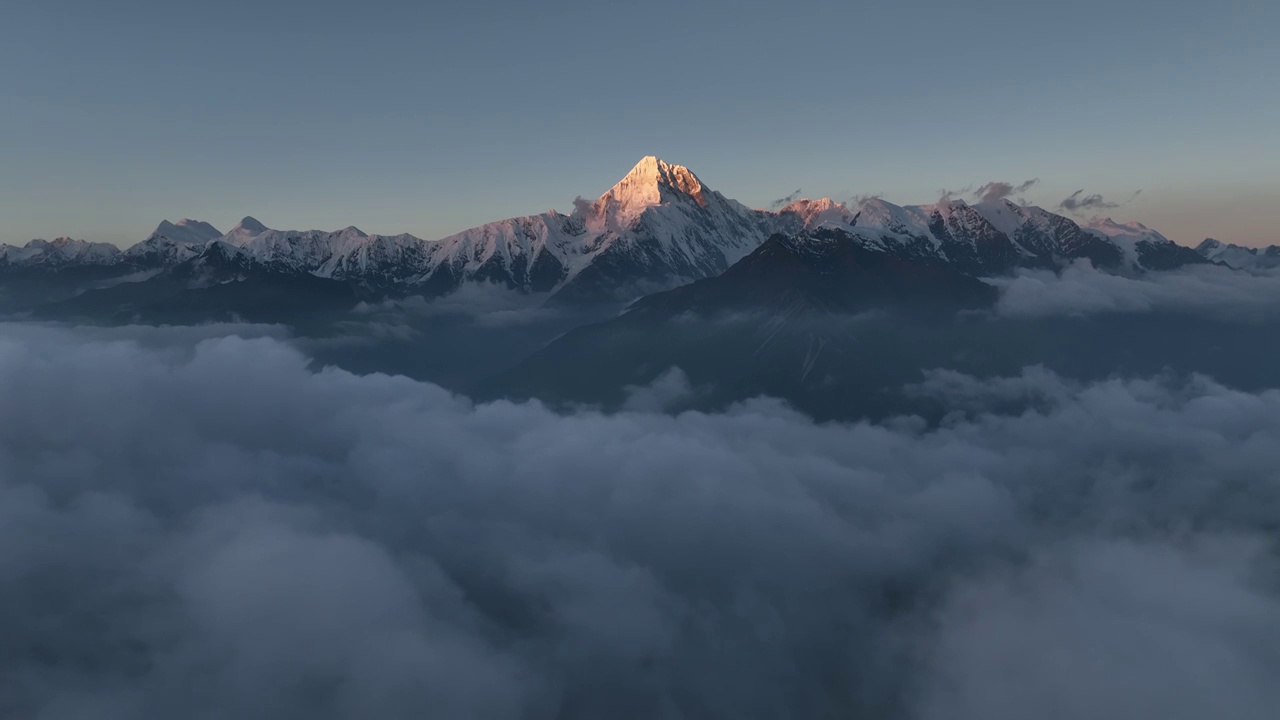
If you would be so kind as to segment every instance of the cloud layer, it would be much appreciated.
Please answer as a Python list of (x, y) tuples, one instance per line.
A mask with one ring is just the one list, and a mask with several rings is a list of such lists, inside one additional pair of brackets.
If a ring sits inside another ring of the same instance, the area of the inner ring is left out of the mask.
[(362, 318), (362, 323), (369, 318), (400, 318), (404, 316), (423, 318), (442, 317), (467, 318), (482, 326), (499, 327), (532, 323), (554, 317), (554, 311), (542, 306), (547, 294), (528, 294), (493, 283), (465, 283), (448, 295), (428, 300), (419, 294), (401, 299), (387, 299), (376, 303), (362, 302), (355, 307), (354, 313)]
[[(555, 413), (538, 404), (477, 404), (405, 378), (308, 369), (308, 359), (276, 338), (202, 338), (183, 353), (50, 328), (0, 326), (0, 659), (0, 716), (39, 718), (293, 718), (898, 717), (996, 720), (1031, 717), (1269, 717), (1280, 700), (1280, 578), (1272, 536), (1280, 509), (1280, 392), (1242, 394), (1199, 377), (1181, 385), (1147, 379), (1079, 385), (1040, 370), (997, 381), (934, 373), (915, 391), (953, 397), (962, 412), (931, 431), (910, 418), (883, 425), (818, 425), (770, 400), (755, 400), (718, 415), (651, 412), (690, 388), (675, 372), (623, 414)], [(1015, 417), (983, 411), (1010, 396), (1035, 396), (1038, 409)]]
[(1142, 313), (1154, 311), (1188, 312), (1227, 320), (1273, 319), (1280, 315), (1280, 272), (1247, 273), (1217, 266), (1190, 266), (1177, 270), (1130, 277), (1098, 271), (1086, 263), (1078, 263), (1057, 274), (1047, 271), (1021, 270), (1012, 276), (987, 279), (1002, 291), (997, 309), (1000, 314), (1012, 317), (1039, 317), (1055, 315), (1089, 315), (1101, 313)]

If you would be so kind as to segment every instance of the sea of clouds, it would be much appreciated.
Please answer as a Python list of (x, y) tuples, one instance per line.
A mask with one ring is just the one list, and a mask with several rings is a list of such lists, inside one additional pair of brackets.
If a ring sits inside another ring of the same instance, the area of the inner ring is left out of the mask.
[[(987, 379), (933, 371), (910, 391), (945, 398), (957, 411), (939, 426), (904, 417), (881, 425), (817, 424), (773, 400), (751, 400), (718, 414), (659, 412), (669, 398), (692, 390), (674, 370), (616, 414), (553, 411), (536, 402), (479, 404), (408, 378), (319, 369), (274, 331), (222, 337), (236, 328), (86, 330), (3, 323), (0, 339), (0, 718), (27, 718), (871, 718), (1019, 720), (1026, 718), (1272, 718), (1280, 701), (1280, 392), (1242, 393), (1201, 377), (1124, 379), (1085, 385), (1033, 367), (1016, 377)], [(998, 414), (1009, 398), (1028, 398), (1031, 411)]]

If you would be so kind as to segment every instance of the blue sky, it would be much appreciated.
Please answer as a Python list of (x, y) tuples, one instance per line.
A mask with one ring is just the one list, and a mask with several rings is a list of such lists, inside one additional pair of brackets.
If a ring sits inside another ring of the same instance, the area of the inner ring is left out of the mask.
[(799, 187), (810, 196), (880, 193), (895, 203), (932, 202), (942, 190), (1040, 177), (1026, 198), (1051, 209), (1077, 188), (1118, 201), (1141, 194), (1107, 214), (1146, 222), (1185, 244), (1210, 236), (1247, 244), (1280, 242), (1272, 219), (1280, 190), (1280, 3), (1266, 0), (1033, 3), (1019, 2), (587, 2), (242, 2), (3, 0), (0, 11), (0, 243), (63, 235), (128, 244), (141, 239), (163, 218), (195, 217), (226, 230), (244, 214), (279, 228), (359, 226), (369, 232), (407, 232), (433, 239), (486, 221), (554, 208), (568, 210), (574, 197), (601, 194), (646, 153), (689, 166), (709, 185), (752, 206), (764, 206)]

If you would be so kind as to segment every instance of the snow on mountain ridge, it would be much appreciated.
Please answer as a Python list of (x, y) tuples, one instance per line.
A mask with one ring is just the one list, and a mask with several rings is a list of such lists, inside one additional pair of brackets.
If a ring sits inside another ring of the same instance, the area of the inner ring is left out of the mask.
[(1064, 263), (1086, 259), (1098, 267), (1127, 272), (1137, 272), (1155, 267), (1168, 267), (1193, 261), (1186, 251), (1141, 223), (1120, 224), (1113, 221), (1098, 221), (1093, 228), (1077, 224), (1074, 220), (1037, 206), (1020, 204), (1003, 198), (970, 204), (956, 198), (925, 205), (899, 206), (874, 196), (860, 201), (854, 210), (829, 198), (796, 200), (779, 211), (779, 216), (791, 216), (803, 231), (826, 227), (845, 231), (866, 247), (921, 258), (930, 258), (958, 265), (978, 274), (998, 274), (1019, 267), (1059, 267)]
[(1094, 218), (1084, 223), (1081, 227), (1098, 232), (1112, 238), (1121, 237), (1150, 240), (1165, 242), (1171, 242), (1165, 236), (1137, 221), (1121, 223), (1108, 217), (1106, 218)]
[(167, 220), (162, 221), (152, 235), (166, 238), (178, 243), (203, 245), (209, 241), (222, 236), (221, 232), (206, 222), (187, 219), (183, 219), (176, 223), (172, 223)]
[(915, 237), (926, 237), (935, 247), (939, 244), (937, 239), (932, 236), (929, 230), (929, 219), (930, 213), (925, 211), (932, 206), (899, 206), (879, 198), (870, 198), (859, 204), (856, 226), (878, 228), (897, 235)]
[(1244, 270), (1265, 270), (1280, 267), (1280, 245), (1271, 245), (1264, 248), (1246, 247), (1230, 243), (1225, 243), (1208, 237), (1195, 248), (1196, 252), (1210, 261), (1224, 264), (1235, 269)]
[(171, 265), (188, 260), (198, 255), (204, 245), (220, 237), (222, 233), (206, 222), (182, 218), (177, 224), (164, 219), (147, 239), (128, 248), (120, 255), (123, 260), (139, 265), (151, 267), (158, 267)]
[(252, 234), (258, 234), (266, 231), (270, 229), (252, 216), (246, 216), (234, 227), (232, 232), (239, 231)]
[(1143, 269), (1167, 269), (1191, 263), (1208, 262), (1201, 254), (1190, 248), (1176, 244), (1157, 231), (1139, 222), (1120, 223), (1110, 218), (1095, 218), (1080, 226), (1083, 231), (1119, 249), (1128, 265)]
[(1081, 224), (1082, 229), (1097, 236), (1105, 238), (1119, 247), (1129, 262), (1137, 262), (1139, 257), (1139, 244), (1144, 242), (1153, 243), (1165, 243), (1172, 242), (1159, 233), (1138, 222), (1121, 223), (1109, 218), (1094, 218)]
[(69, 265), (110, 265), (117, 261), (121, 253), (117, 247), (109, 243), (92, 242), (66, 237), (58, 237), (51, 241), (40, 239), (33, 239), (21, 247), (0, 243), (0, 264), (11, 266), (26, 266), (59, 267)]
[[(1154, 246), (1177, 261), (1172, 242), (1139, 223), (1098, 222), (1083, 225), (1039, 207), (1018, 205), (1005, 199), (968, 204), (956, 199), (926, 205), (898, 206), (879, 198), (865, 199), (853, 208), (829, 198), (796, 200), (777, 212), (751, 209), (709, 188), (688, 168), (647, 155), (592, 204), (581, 203), (570, 216), (556, 211), (495, 221), (432, 242), (409, 235), (369, 235), (352, 226), (341, 230), (274, 230), (247, 216), (225, 235), (199, 220), (163, 221), (152, 236), (124, 252), (119, 261), (147, 267), (168, 267), (193, 258), (212, 242), (227, 243), (269, 270), (309, 274), (355, 283), (377, 291), (444, 294), (467, 282), (494, 282), (527, 292), (587, 298), (663, 289), (722, 272), (774, 234), (793, 234), (821, 228), (837, 229), (866, 247), (907, 257), (950, 263), (974, 274), (999, 274), (1020, 266), (1048, 267), (1084, 257), (1100, 266), (1142, 269)], [(0, 249), (0, 260), (11, 262), (17, 251)]]
[(972, 206), (980, 215), (999, 231), (1012, 238), (1017, 231), (1027, 223), (1034, 221), (1035, 216), (1020, 206), (1006, 199), (1002, 199), (992, 202), (979, 202)]
[(800, 198), (783, 207), (777, 212), (781, 215), (793, 214), (798, 218), (806, 229), (828, 225), (840, 227), (853, 227), (858, 214), (850, 209), (844, 204), (825, 197), (814, 200), (807, 198)]
[[(706, 187), (690, 170), (648, 155), (594, 203), (569, 217), (555, 211), (491, 223), (445, 238), (432, 248), (432, 271), (423, 283), (441, 286), (469, 278), (490, 279), (500, 275), (519, 288), (535, 292), (562, 292), (568, 285), (591, 286), (594, 292), (629, 294), (632, 283), (663, 288), (718, 273), (762, 243), (773, 228), (773, 215), (752, 210)], [(585, 290), (577, 289), (565, 295), (586, 294)]]
[[(845, 207), (828, 199), (798, 201), (783, 209), (782, 213), (797, 213), (803, 218), (805, 230), (820, 225), (836, 226), (850, 225), (854, 235), (863, 238), (866, 246), (918, 255), (931, 255), (946, 262), (957, 263), (977, 273), (1001, 273), (1018, 266), (1047, 267), (1079, 259), (1088, 259), (1098, 266), (1139, 270), (1142, 262), (1135, 251), (1129, 259), (1118, 245), (1086, 230), (1070, 219), (1037, 206), (1023, 205), (1004, 199), (969, 204), (956, 198), (925, 205), (899, 206), (879, 198), (869, 198), (860, 202), (851, 220)], [(1153, 243), (1169, 243), (1161, 237), (1149, 237)]]

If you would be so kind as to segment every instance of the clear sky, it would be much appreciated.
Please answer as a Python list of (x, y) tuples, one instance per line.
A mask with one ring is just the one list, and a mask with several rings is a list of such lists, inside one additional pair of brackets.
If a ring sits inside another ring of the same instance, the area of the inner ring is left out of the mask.
[(408, 232), (432, 239), (491, 220), (555, 208), (568, 211), (575, 195), (598, 196), (647, 153), (691, 167), (711, 187), (758, 208), (799, 188), (808, 196), (878, 194), (901, 204), (936, 201), (941, 190), (1039, 177), (1026, 199), (1051, 209), (1078, 188), (1122, 204), (1106, 214), (1143, 221), (1185, 244), (1210, 236), (1246, 244), (1280, 242), (1273, 215), (1280, 200), (1280, 3), (1275, 0), (1179, 0), (1040, 2), (909, 0), (865, 2), (561, 2), (282, 1), (0, 0), (0, 243), (63, 235), (128, 244), (144, 238), (162, 218), (197, 217), (226, 230), (247, 213), (276, 228), (337, 228), (354, 224), (369, 232)]

